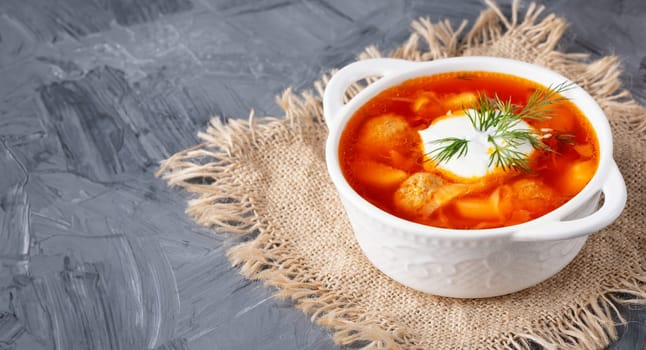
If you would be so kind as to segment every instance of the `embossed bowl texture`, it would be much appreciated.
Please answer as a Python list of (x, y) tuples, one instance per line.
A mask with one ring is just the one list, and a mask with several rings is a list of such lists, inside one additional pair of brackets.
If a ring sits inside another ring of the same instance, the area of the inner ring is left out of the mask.
[[(539, 218), (517, 225), (491, 229), (471, 230), (458, 230), (432, 227), (405, 220), (381, 210), (364, 199), (353, 190), (341, 172), (338, 156), (338, 147), (342, 131), (357, 109), (383, 90), (413, 78), (451, 71), (486, 71), (510, 74), (534, 81), (544, 86), (554, 85), (570, 80), (561, 75), (542, 67), (514, 60), (490, 57), (457, 57), (425, 62), (415, 62), (385, 58), (358, 61), (345, 67), (335, 74), (327, 85), (323, 100), (324, 115), (329, 131), (326, 147), (326, 163), (331, 178), (338, 191), (359, 245), (371, 263), (391, 278), (411, 288), (441, 296), (463, 298), (493, 297), (518, 291), (544, 281), (558, 272), (574, 259), (589, 235), (612, 223), (620, 214), (626, 203), (626, 190), (623, 178), (612, 156), (613, 147), (610, 126), (602, 110), (590, 95), (577, 85), (562, 94), (577, 105), (593, 126), (599, 142), (599, 167), (589, 183), (573, 198), (557, 209)], [(369, 77), (381, 77), (345, 103), (345, 92), (350, 85)]]

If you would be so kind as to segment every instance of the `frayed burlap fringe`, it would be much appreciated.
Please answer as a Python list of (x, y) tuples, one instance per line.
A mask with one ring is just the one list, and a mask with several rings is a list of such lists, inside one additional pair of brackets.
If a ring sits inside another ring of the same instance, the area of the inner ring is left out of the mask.
[[(229, 120), (213, 119), (205, 132), (199, 133), (203, 143), (178, 153), (163, 162), (158, 174), (170, 183), (199, 195), (188, 203), (187, 213), (200, 224), (211, 227), (218, 232), (257, 236), (231, 247), (227, 254), (233, 264), (240, 267), (242, 274), (277, 288), (277, 297), (292, 299), (298, 308), (311, 315), (312, 321), (332, 329), (336, 343), (371, 349), (530, 349), (534, 344), (549, 349), (601, 349), (617, 337), (616, 324), (625, 322), (615, 307), (619, 303), (646, 304), (646, 241), (641, 233), (645, 224), (625, 215), (615, 224), (636, 232), (631, 236), (616, 238), (619, 243), (601, 242), (622, 252), (627, 245), (633, 252), (620, 274), (610, 270), (590, 291), (586, 299), (576, 300), (569, 295), (553, 301), (562, 305), (558, 313), (542, 314), (526, 322), (517, 322), (507, 328), (496, 326), (497, 335), (479, 329), (480, 338), (468, 339), (468, 335), (425, 334), (405, 324), (391, 312), (367, 310), (356, 295), (348, 293), (334, 278), (321, 273), (297, 252), (293, 241), (275, 234), (283, 231), (281, 218), (271, 218), (266, 215), (271, 203), (262, 185), (266, 174), (246, 166), (263, 157), (260, 151), (279, 145), (301, 144), (315, 162), (323, 163), (323, 144), (327, 133), (322, 118), (321, 95), (332, 71), (315, 84), (316, 95), (308, 92), (298, 95), (288, 90), (276, 100), (285, 112), (283, 118), (256, 117), (252, 110), (248, 120)], [(543, 15), (543, 7), (529, 4), (520, 22), (520, 1), (513, 1), (510, 19), (493, 2), (487, 1), (489, 8), (482, 12), (468, 32), (466, 20), (455, 28), (447, 21), (432, 24), (427, 18), (414, 21), (409, 39), (386, 56), (420, 61), (463, 55), (483, 55), (507, 57), (543, 65), (561, 73), (581, 85), (593, 96), (608, 115), (615, 134), (630, 136), (634, 142), (616, 145), (616, 158), (626, 157), (626, 164), (634, 161), (629, 158), (646, 149), (646, 109), (633, 101), (627, 91), (621, 89), (619, 63), (617, 57), (606, 57), (590, 62), (586, 54), (558, 52), (556, 47), (567, 26), (564, 20), (552, 14)], [(536, 301), (531, 290), (518, 293), (516, 297), (505, 297), (496, 301), (448, 301), (441, 298), (425, 304), (477, 310), (477, 303), (490, 303), (499, 307), (524, 301), (530, 303)], [(627, 211), (646, 206), (644, 191), (628, 173), (629, 199)], [(382, 56), (376, 47), (368, 47), (358, 58), (363, 59)], [(394, 286), (412, 298), (436, 298)], [(348, 89), (347, 98), (354, 96), (365, 86), (358, 83)], [(569, 276), (565, 276), (552, 283), (564, 283)], [(364, 273), (377, 274), (366, 266)], [(320, 186), (327, 189), (332, 184), (326, 183)]]

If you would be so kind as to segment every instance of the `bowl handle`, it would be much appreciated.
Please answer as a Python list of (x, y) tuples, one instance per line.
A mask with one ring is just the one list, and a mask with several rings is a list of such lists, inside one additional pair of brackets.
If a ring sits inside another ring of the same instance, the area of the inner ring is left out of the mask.
[(355, 62), (346, 66), (333, 75), (326, 87), (323, 98), (323, 107), (325, 120), (329, 128), (334, 118), (337, 114), (345, 105), (345, 94), (347, 89), (354, 83), (362, 79), (375, 76), (382, 77), (386, 77), (392, 74), (404, 71), (413, 67), (417, 62), (403, 60), (390, 58), (374, 58)]
[(626, 187), (622, 176), (615, 162), (613, 160), (610, 168), (609, 175), (602, 189), (604, 196), (604, 202), (600, 208), (596, 211), (585, 217), (572, 220), (545, 222), (528, 229), (523, 229), (512, 234), (511, 239), (515, 241), (543, 241), (552, 240), (569, 239), (587, 235), (595, 232), (611, 224), (621, 213), (625, 205), (627, 196)]

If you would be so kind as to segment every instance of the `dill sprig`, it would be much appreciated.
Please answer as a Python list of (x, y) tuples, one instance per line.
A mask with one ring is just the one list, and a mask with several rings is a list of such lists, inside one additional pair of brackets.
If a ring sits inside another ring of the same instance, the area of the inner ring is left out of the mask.
[(468, 150), (468, 140), (454, 137), (449, 137), (434, 141), (433, 143), (447, 143), (447, 145), (443, 147), (439, 147), (431, 151), (429, 154), (436, 162), (442, 162), (450, 160), (453, 156), (461, 157), (467, 154)]
[(529, 98), (525, 106), (516, 114), (517, 118), (524, 119), (544, 120), (553, 117), (555, 112), (552, 107), (567, 99), (559, 94), (574, 87), (574, 83), (570, 82), (563, 82), (554, 86), (550, 85), (547, 89), (540, 88), (535, 90)]
[[(538, 87), (530, 96), (526, 104), (522, 107), (513, 104), (511, 99), (503, 100), (497, 94), (492, 98), (482, 93), (470, 109), (465, 109), (465, 113), (476, 130), (487, 134), (487, 141), (494, 147), (490, 153), (489, 166), (494, 165), (504, 170), (513, 169), (520, 171), (529, 172), (531, 168), (526, 154), (518, 150), (519, 146), (528, 142), (534, 149), (554, 152), (551, 148), (542, 141), (543, 135), (531, 129), (518, 129), (517, 127), (520, 122), (527, 119), (536, 120), (544, 120), (552, 118), (555, 114), (553, 106), (565, 100), (561, 93), (573, 87), (573, 83), (565, 82), (544, 89)], [(455, 137), (449, 137), (436, 140), (432, 143), (441, 145), (428, 153), (429, 157), (437, 163), (446, 162), (453, 158), (458, 158), (467, 155), (469, 140)], [(560, 134), (558, 140), (572, 141), (573, 135)]]

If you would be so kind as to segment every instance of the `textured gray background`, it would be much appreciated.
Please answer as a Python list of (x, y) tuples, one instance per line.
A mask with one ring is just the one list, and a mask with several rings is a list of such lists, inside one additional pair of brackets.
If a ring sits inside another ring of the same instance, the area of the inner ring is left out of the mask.
[[(273, 100), (285, 87), (308, 88), (323, 70), (349, 63), (368, 43), (389, 49), (408, 35), (408, 23), (416, 17), (474, 19), (483, 6), (481, 1), (412, 1), (167, 0), (1, 0), (0, 5), (0, 350), (79, 349), (335, 349), (329, 332), (311, 324), (308, 317), (285, 302), (272, 299), (272, 290), (241, 278), (223, 256), (229, 241), (193, 224), (183, 213), (187, 194), (169, 188), (152, 176), (160, 160), (197, 142), (195, 135), (212, 115), (244, 118), (252, 107), (260, 114), (279, 115)], [(562, 46), (564, 50), (619, 55), (625, 68), (624, 83), (640, 102), (646, 102), (646, 0), (613, 1), (557, 0), (544, 3), (572, 23)], [(622, 310), (631, 321), (612, 349), (642, 349), (646, 330), (646, 310)]]

